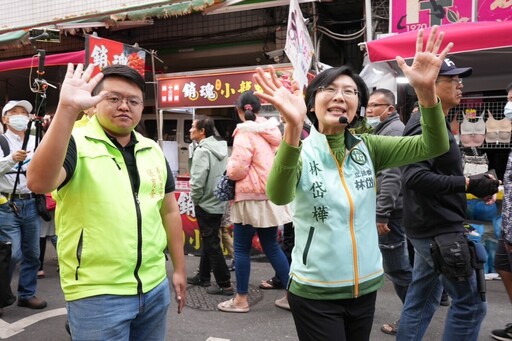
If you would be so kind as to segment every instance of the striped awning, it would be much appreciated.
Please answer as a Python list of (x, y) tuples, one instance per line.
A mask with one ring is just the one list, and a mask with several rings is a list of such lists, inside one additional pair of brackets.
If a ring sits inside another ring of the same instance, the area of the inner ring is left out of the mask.
[(15, 31), (2, 34), (0, 34), (0, 48), (5, 49), (15, 47), (20, 47), (24, 45), (26, 45), (30, 43), (28, 37), (29, 37), (28, 32), (27, 32), (23, 30), (18, 30), (20, 31)]
[[(74, 34), (78, 31), (81, 23), (89, 29), (84, 31), (91, 31), (87, 23), (94, 22), (103, 22), (110, 24), (121, 21), (139, 21), (154, 18), (168, 18), (181, 16), (203, 11), (211, 6), (223, 3), (226, 0), (190, 0), (163, 6), (159, 6), (140, 10), (124, 12), (113, 14), (106, 16), (73, 21), (61, 22), (55, 22), (54, 25), (62, 23), (73, 24), (74, 29), (62, 29), (68, 33)], [(24, 30), (20, 30), (1, 34), (0, 35), (0, 48), (18, 47), (29, 44), (29, 33)], [(53, 25), (47, 27), (53, 28)]]

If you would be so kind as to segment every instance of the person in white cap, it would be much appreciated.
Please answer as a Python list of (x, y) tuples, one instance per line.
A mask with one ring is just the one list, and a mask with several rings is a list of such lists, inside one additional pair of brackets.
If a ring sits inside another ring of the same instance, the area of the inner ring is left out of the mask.
[[(26, 168), (32, 157), (35, 145), (35, 137), (30, 135), (26, 149), (22, 147), (25, 136), (30, 114), (33, 108), (27, 100), (11, 100), (2, 109), (2, 120), (6, 127), (6, 133), (0, 137), (3, 141), (0, 151), (0, 197), (3, 203), (0, 207), (0, 241), (12, 242), (12, 255), (9, 270), (9, 279), (11, 280), (17, 263), (21, 262), (18, 284), (18, 306), (36, 309), (41, 309), (47, 306), (46, 301), (36, 297), (37, 279), (37, 274), (39, 267), (39, 247), (40, 221), (36, 206), (35, 196), (28, 188), (26, 182)], [(13, 192), (19, 165), (21, 166), (15, 192)]]

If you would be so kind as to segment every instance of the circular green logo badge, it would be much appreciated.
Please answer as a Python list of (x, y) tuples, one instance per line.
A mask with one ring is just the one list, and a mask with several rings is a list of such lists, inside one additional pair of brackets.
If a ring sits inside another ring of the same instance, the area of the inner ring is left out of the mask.
[(364, 165), (367, 161), (367, 158), (365, 154), (358, 149), (355, 149), (350, 152), (350, 156), (353, 161), (360, 165)]

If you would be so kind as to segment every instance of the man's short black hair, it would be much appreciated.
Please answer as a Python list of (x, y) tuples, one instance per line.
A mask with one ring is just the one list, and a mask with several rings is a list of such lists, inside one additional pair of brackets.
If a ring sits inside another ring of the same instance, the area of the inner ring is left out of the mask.
[(388, 102), (387, 104), (394, 106), (395, 106), (396, 102), (395, 96), (393, 92), (391, 90), (383, 88), (379, 88), (375, 90), (368, 96), (370, 97), (374, 95), (380, 94), (384, 96), (384, 97)]
[(199, 130), (204, 129), (205, 131), (205, 137), (209, 137), (214, 135), (215, 131), (214, 123), (212, 119), (208, 117), (201, 117), (203, 118), (198, 118), (196, 121), (196, 129)]
[(103, 79), (98, 84), (93, 91), (93, 95), (97, 95), (101, 91), (103, 87), (103, 81), (111, 77), (121, 78), (136, 85), (142, 92), (144, 98), (146, 87), (145, 81), (138, 71), (126, 65), (118, 65), (111, 65), (106, 67), (101, 71), (104, 75)]

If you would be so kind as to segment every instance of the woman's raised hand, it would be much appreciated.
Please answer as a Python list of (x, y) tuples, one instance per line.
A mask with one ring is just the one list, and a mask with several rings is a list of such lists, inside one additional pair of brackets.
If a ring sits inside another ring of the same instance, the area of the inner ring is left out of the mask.
[(256, 69), (257, 73), (253, 76), (254, 80), (261, 88), (264, 92), (255, 92), (254, 94), (262, 100), (263, 100), (275, 106), (281, 114), (288, 125), (299, 127), (302, 127), (307, 111), (302, 91), (298, 86), (297, 82), (293, 81), (291, 91), (285, 87), (278, 78), (275, 71), (271, 65), (268, 70), (268, 74), (261, 68)]
[[(418, 31), (416, 43), (416, 53), (412, 65), (408, 66), (402, 57), (397, 56), (396, 61), (409, 81), (410, 85), (414, 87), (419, 97), (419, 92), (423, 94), (427, 92), (434, 92), (435, 99), (435, 82), (437, 78), (443, 61), (453, 46), (451, 42), (437, 55), (440, 48), (444, 37), (444, 32), (439, 32), (439, 26), (433, 26), (424, 49), (423, 36), (424, 38), (424, 29)], [(424, 106), (428, 106), (435, 105), (435, 103), (425, 103), (418, 100)]]
[(93, 90), (103, 77), (103, 73), (99, 73), (91, 79), (91, 75), (95, 66), (91, 63), (84, 71), (83, 64), (78, 64), (76, 68), (69, 62), (65, 77), (61, 87), (59, 102), (59, 105), (70, 109), (77, 114), (81, 111), (92, 107), (102, 100), (106, 94), (106, 91), (102, 91), (97, 96), (92, 96), (91, 94)]

